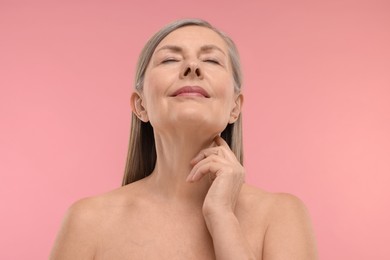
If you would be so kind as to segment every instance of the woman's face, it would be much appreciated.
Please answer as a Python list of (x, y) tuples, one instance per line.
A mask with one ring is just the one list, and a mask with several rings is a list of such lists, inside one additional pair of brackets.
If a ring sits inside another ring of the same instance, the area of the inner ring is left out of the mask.
[(234, 83), (227, 45), (219, 35), (210, 29), (198, 26), (188, 26), (177, 29), (164, 38), (156, 48), (148, 66), (145, 75), (143, 90), (141, 94), (143, 107), (146, 111), (148, 119), (154, 128), (160, 130), (169, 129), (173, 127), (177, 129), (181, 126), (210, 131), (210, 134), (217, 134), (223, 131), (228, 123), (233, 123), (238, 116), (241, 103), (241, 95), (234, 92)]

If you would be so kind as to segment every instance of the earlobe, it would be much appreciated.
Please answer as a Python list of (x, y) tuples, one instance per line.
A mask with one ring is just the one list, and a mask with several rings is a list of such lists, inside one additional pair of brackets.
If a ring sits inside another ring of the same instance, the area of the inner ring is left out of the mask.
[(141, 95), (137, 92), (133, 92), (131, 96), (131, 101), (130, 99), (131, 105), (131, 107), (133, 112), (140, 120), (144, 122), (148, 122), (149, 121), (147, 112), (145, 108), (143, 103), (143, 99)]
[(234, 106), (231, 112), (229, 122), (231, 124), (235, 122), (238, 119), (241, 112), (241, 108), (243, 103), (243, 95), (240, 93), (239, 93), (236, 98), (234, 104)]

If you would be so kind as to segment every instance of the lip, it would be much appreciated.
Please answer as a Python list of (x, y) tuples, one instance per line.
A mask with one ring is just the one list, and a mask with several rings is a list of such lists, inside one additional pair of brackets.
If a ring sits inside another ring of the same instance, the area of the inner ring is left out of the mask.
[(180, 96), (202, 96), (206, 98), (208, 98), (210, 97), (206, 90), (205, 91), (202, 87), (196, 86), (184, 86), (175, 91), (171, 96), (173, 97)]

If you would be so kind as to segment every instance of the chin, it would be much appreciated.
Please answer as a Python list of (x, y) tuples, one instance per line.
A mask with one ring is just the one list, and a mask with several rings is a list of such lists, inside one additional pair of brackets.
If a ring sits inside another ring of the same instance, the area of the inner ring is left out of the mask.
[(175, 110), (168, 115), (164, 113), (164, 115), (160, 114), (151, 122), (153, 127), (162, 130), (166, 130), (174, 132), (181, 131), (196, 134), (216, 135), (222, 132), (226, 127), (228, 123), (228, 118), (224, 115), (210, 112), (210, 110), (201, 111), (201, 109), (191, 107), (193, 108), (184, 108), (179, 111)]
[(210, 135), (215, 135), (221, 133), (226, 127), (227, 123), (225, 123), (215, 119), (217, 117), (211, 117), (211, 114), (207, 117), (203, 115), (188, 115), (186, 116), (182, 115), (177, 117), (171, 121), (173, 126), (177, 129), (183, 129), (183, 131), (195, 132)]

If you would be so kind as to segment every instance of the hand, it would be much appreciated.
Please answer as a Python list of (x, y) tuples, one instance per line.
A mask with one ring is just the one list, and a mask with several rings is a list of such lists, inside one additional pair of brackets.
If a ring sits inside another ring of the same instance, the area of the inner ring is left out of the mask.
[(198, 181), (204, 177), (209, 178), (212, 183), (206, 196), (203, 206), (203, 214), (205, 218), (216, 216), (214, 215), (221, 216), (219, 214), (234, 213), (235, 205), (243, 183), (245, 172), (243, 167), (239, 162), (224, 139), (218, 136), (214, 140), (215, 147), (203, 149), (191, 162), (193, 168), (187, 178), (187, 181), (194, 182)]

